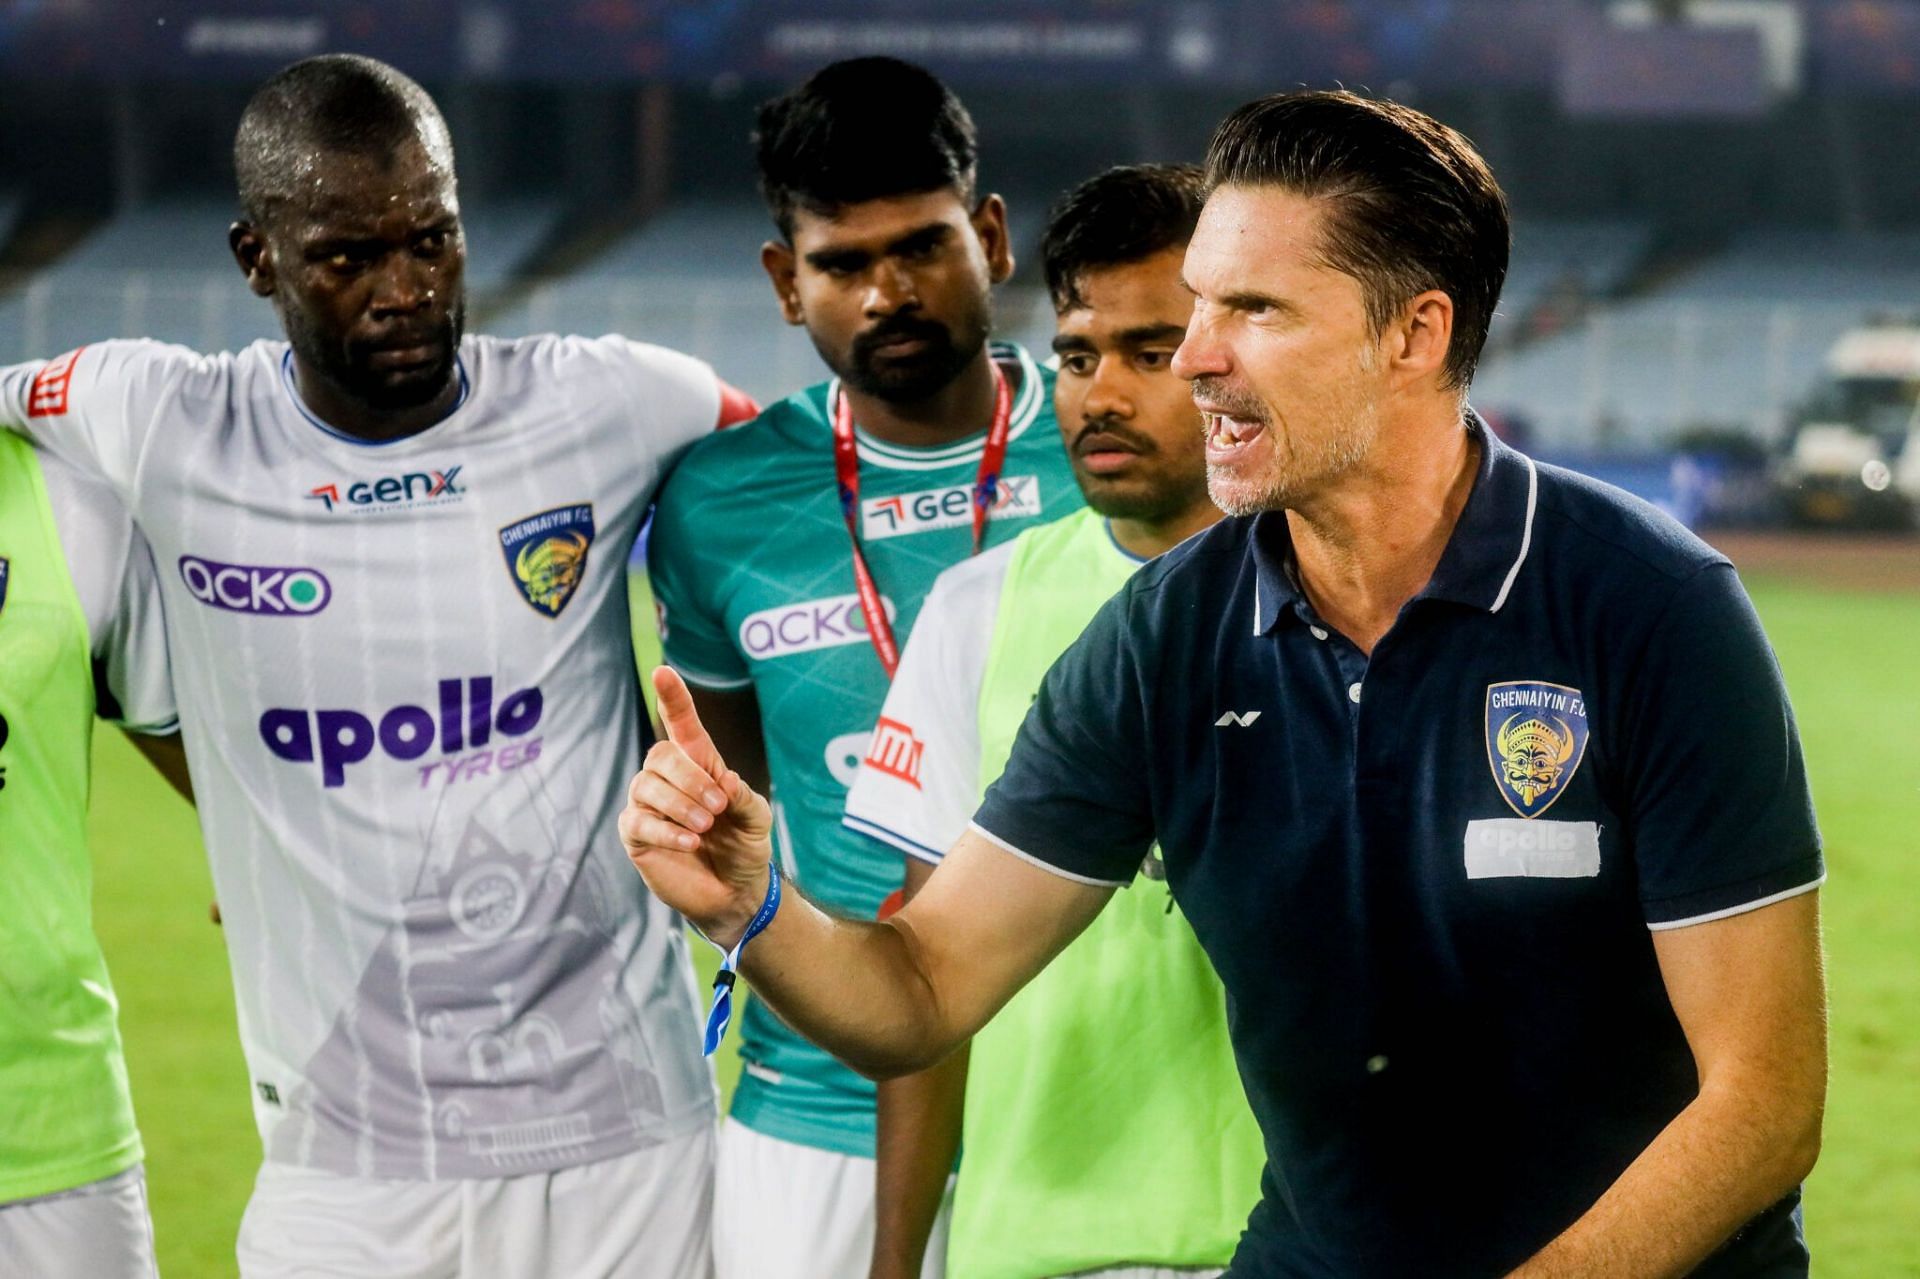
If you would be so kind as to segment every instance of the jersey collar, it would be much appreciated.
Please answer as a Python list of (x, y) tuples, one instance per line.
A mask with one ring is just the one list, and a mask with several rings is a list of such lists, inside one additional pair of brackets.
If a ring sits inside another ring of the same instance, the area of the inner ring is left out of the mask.
[[(341, 432), (329, 425), (309, 408), (299, 394), (290, 345), (283, 353), (281, 361), (281, 380), (286, 393), (300, 415), (310, 424), (331, 438), (362, 448), (384, 448), (417, 440), (424, 431), (392, 440), (370, 441)], [(434, 426), (449, 419), (468, 401), (471, 385), (463, 355), (456, 349), (455, 365), (458, 384), (456, 402)]]
[[(1466, 412), (1466, 428), (1481, 446), (1473, 488), (1430, 580), (1416, 598), (1445, 600), (1494, 613), (1505, 605), (1531, 549), (1538, 496), (1538, 473), (1533, 460), (1501, 442), (1470, 407)], [(1256, 592), (1254, 634), (1267, 634), (1288, 614), (1307, 621), (1310, 609), (1299, 586), (1285, 512), (1273, 511), (1254, 516), (1249, 545), (1255, 569)]]
[[(856, 422), (856, 443), (861, 463), (899, 470), (934, 470), (980, 460), (986, 428), (954, 442), (926, 448), (915, 448), (887, 443), (870, 436)], [(1024, 348), (1013, 342), (989, 342), (989, 355), (1000, 365), (1017, 367), (1020, 375), (1009, 422), (1009, 443), (1018, 438), (1034, 423), (1048, 397), (1038, 365)], [(831, 408), (840, 392), (841, 380), (836, 377), (823, 384), (823, 420), (830, 421)]]

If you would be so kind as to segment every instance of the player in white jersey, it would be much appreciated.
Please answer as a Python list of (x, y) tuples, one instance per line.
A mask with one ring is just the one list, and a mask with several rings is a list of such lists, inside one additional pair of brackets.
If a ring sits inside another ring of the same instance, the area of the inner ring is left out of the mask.
[(230, 240), (254, 292), (272, 299), (289, 339), (210, 357), (145, 341), (110, 341), (0, 373), (0, 420), (108, 480), (151, 538), (162, 576), (178, 704), (229, 944), (241, 1032), (266, 1159), (240, 1233), (244, 1275), (682, 1276), (706, 1273), (714, 1104), (679, 922), (627, 871), (615, 826), (643, 733), (626, 598), (625, 563), (656, 482), (682, 448), (750, 406), (696, 359), (621, 339), (464, 337), (463, 250), (449, 136), (420, 87), (379, 62), (332, 55), (295, 64), (261, 87), (244, 114), (234, 150), (245, 215)]

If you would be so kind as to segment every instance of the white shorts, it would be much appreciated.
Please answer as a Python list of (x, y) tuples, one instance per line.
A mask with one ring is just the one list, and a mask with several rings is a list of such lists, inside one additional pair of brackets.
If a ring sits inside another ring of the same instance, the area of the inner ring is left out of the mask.
[(430, 1182), (365, 1179), (274, 1163), (263, 1165), (241, 1224), (237, 1250), (242, 1279), (604, 1279), (709, 1279), (714, 1132), (704, 1124), (688, 1136), (600, 1163), (517, 1177)]
[[(717, 1171), (713, 1253), (716, 1279), (864, 1279), (869, 1274), (874, 1235), (875, 1164), (872, 1159), (835, 1153), (773, 1139), (728, 1118), (721, 1129)], [(952, 1186), (931, 1232), (922, 1269), (922, 1279), (940, 1279), (944, 1274)]]
[(37, 1279), (158, 1279), (152, 1229), (142, 1166), (136, 1165), (122, 1173), (63, 1192), (0, 1204), (0, 1276), (33, 1276)]

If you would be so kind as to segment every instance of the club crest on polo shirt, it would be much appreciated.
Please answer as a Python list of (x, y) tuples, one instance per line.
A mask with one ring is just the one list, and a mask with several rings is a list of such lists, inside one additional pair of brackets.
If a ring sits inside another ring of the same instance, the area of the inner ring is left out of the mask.
[(1488, 685), (1485, 709), (1485, 728), (1489, 760), (1497, 788), (1508, 805), (1524, 819), (1543, 814), (1564, 793), (1583, 760), (1590, 730), (1585, 700), (1579, 689), (1543, 681), (1507, 681)]
[(585, 574), (589, 549), (595, 534), (592, 504), (561, 506), (520, 520), (499, 529), (501, 548), (513, 580), (527, 603), (546, 617), (556, 618), (573, 596)]

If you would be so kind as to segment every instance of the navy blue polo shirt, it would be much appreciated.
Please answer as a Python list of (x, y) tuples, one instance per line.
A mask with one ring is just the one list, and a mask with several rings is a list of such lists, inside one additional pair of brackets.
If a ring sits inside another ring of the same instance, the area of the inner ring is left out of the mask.
[[(1651, 932), (1737, 913), (1817, 887), (1824, 869), (1796, 731), (1775, 659), (1729, 562), (1655, 509), (1605, 485), (1522, 457), (1468, 419), (1481, 447), (1476, 482), (1433, 577), (1368, 657), (1320, 620), (1295, 582), (1287, 521), (1279, 512), (1225, 521), (1137, 573), (1052, 670), (975, 824), (998, 841), (1069, 877), (1124, 885), (1157, 837), (1173, 892), (1223, 979), (1238, 1065), (1268, 1146), (1263, 1191), (1230, 1273), (1236, 1276), (1495, 1276), (1518, 1264), (1579, 1218), (1697, 1091), (1695, 1067), (1657, 968)], [(1697, 1275), (1805, 1276), (1797, 1191), (1750, 1224)]]

